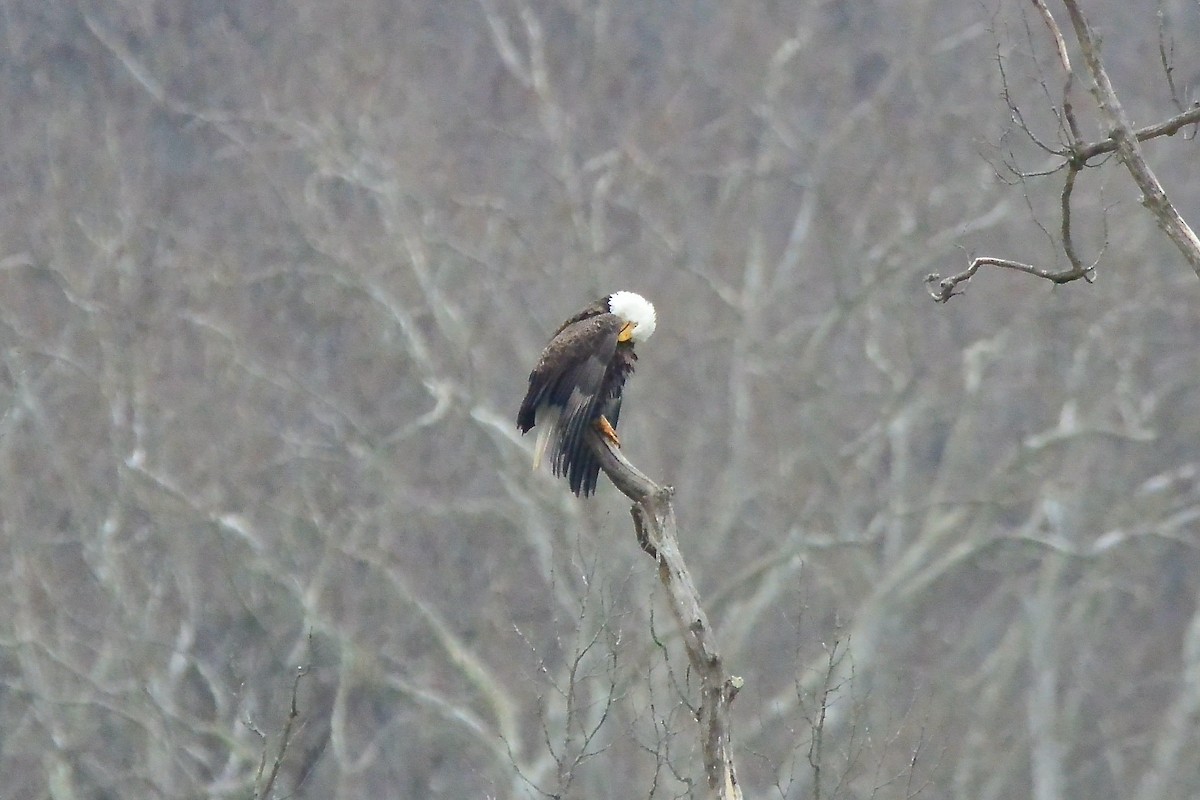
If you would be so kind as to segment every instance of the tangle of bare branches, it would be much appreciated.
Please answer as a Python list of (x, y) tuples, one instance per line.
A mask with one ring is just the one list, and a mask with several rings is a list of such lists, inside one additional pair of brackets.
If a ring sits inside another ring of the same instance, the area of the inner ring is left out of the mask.
[[(1166, 120), (1135, 130), (1130, 124), (1101, 59), (1098, 40), (1075, 0), (1063, 0), (1090, 82), (1090, 90), (1109, 136), (1099, 141), (1087, 141), (1080, 132), (1071, 98), (1074, 74), (1063, 33), (1044, 0), (1031, 0), (1052, 37), (1060, 68), (1064, 71), (1061, 106), (1062, 133), (1066, 141), (1059, 147), (1048, 146), (1033, 133), (1013, 101), (1008, 100), (1012, 118), (1030, 140), (1060, 161), (1055, 167), (1035, 173), (1039, 176), (1065, 171), (1061, 195), (1059, 237), (1069, 266), (1062, 270), (1047, 269), (1004, 257), (986, 256), (973, 258), (967, 269), (946, 278), (935, 272), (925, 278), (933, 300), (944, 303), (961, 292), (960, 285), (970, 280), (983, 265), (1021, 271), (1062, 285), (1076, 280), (1094, 281), (1100, 256), (1086, 264), (1079, 256), (1072, 237), (1071, 202), (1078, 175), (1098, 157), (1115, 153), (1142, 192), (1142, 203), (1200, 277), (1200, 239), (1175, 208), (1143, 155), (1140, 143), (1164, 136), (1172, 136), (1188, 126), (1200, 123), (1200, 102), (1182, 110)], [(1174, 94), (1165, 48), (1160, 41), (1160, 53)], [(1035, 175), (1019, 173), (1022, 178)]]

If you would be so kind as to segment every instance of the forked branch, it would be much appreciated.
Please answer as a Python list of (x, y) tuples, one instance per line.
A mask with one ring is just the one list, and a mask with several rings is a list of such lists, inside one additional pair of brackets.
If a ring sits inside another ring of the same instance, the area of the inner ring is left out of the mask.
[(1196, 273), (1200, 277), (1200, 239), (1169, 200), (1162, 186), (1142, 154), (1139, 141), (1126, 115), (1100, 58), (1098, 42), (1087, 20), (1079, 9), (1076, 0), (1063, 0), (1080, 46), (1088, 70), (1092, 78), (1092, 92), (1112, 139), (1116, 144), (1117, 156), (1126, 167), (1143, 193), (1142, 203), (1150, 210), (1159, 226), (1175, 244)]
[(639, 545), (657, 562), (660, 581), (666, 590), (673, 617), (678, 625), (691, 666), (701, 681), (701, 701), (697, 716), (700, 728), (707, 781), (713, 796), (722, 800), (741, 800), (742, 793), (736, 774), (731, 743), (731, 705), (742, 685), (741, 678), (728, 675), (715, 645), (713, 633), (678, 545), (676, 520), (672, 502), (673, 489), (655, 483), (626, 459), (620, 449), (594, 431), (588, 431), (588, 444), (597, 457), (601, 468), (619, 490), (633, 501), (631, 512)]

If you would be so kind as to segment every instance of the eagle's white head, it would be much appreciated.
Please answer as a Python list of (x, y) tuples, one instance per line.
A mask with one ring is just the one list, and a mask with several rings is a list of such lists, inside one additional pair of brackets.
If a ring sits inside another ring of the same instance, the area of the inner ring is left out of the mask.
[(645, 341), (652, 335), (656, 327), (656, 313), (653, 305), (641, 295), (627, 291), (618, 291), (608, 296), (608, 305), (609, 311), (634, 326), (631, 332), (631, 338), (636, 343)]

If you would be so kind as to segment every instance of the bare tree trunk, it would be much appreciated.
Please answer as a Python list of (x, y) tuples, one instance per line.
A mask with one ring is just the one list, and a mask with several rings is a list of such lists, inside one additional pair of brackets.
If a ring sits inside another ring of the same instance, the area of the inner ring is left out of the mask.
[(607, 440), (592, 431), (589, 435), (589, 444), (598, 457), (600, 466), (617, 487), (634, 502), (631, 511), (639, 544), (658, 564), (659, 578), (667, 592), (672, 613), (679, 627), (691, 665), (701, 680), (701, 703), (696, 715), (700, 727), (706, 775), (712, 796), (724, 800), (740, 800), (742, 793), (736, 774), (731, 743), (731, 705), (742, 685), (741, 677), (727, 675), (714, 641), (713, 633), (678, 545), (676, 520), (672, 502), (673, 489), (655, 483), (633, 465)]

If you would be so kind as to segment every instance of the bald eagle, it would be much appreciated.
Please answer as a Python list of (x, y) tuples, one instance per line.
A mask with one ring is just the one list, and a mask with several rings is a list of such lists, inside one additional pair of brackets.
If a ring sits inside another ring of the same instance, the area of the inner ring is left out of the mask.
[(600, 466), (586, 443), (585, 433), (590, 425), (617, 447), (620, 443), (616, 432), (625, 380), (634, 371), (635, 345), (648, 339), (657, 326), (654, 305), (636, 293), (621, 290), (596, 301), (563, 323), (552, 337), (530, 375), (528, 390), (517, 415), (517, 426), (523, 434), (538, 426), (534, 457), (535, 470), (548, 452), (553, 475), (566, 477), (573, 494), (586, 496), (594, 493)]

